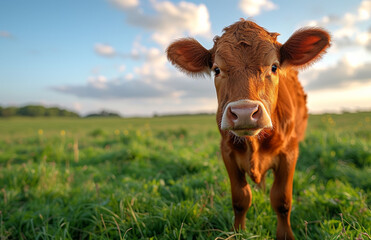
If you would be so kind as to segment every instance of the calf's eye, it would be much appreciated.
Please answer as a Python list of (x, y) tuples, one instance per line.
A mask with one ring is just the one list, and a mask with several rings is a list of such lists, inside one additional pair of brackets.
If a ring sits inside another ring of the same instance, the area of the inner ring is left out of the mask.
[(220, 70), (217, 66), (215, 69), (214, 67), (214, 70), (215, 76), (219, 75), (221, 71)]
[(271, 68), (271, 72), (274, 73), (276, 73), (278, 68), (279, 67), (275, 64), (273, 64)]

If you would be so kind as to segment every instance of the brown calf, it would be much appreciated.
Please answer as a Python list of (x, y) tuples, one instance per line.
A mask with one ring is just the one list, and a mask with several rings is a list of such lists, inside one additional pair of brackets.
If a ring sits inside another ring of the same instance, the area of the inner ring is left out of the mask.
[(274, 174), (274, 181), (270, 194), (271, 204), (277, 215), (277, 239), (294, 239), (290, 224), (293, 176), (298, 155), (298, 142), (303, 139), (307, 123), (306, 96), (298, 79), (296, 69), (306, 67), (320, 58), (330, 44), (330, 35), (324, 30), (317, 28), (305, 28), (297, 31), (283, 45), (275, 40), (279, 34), (268, 32), (253, 22), (242, 20), (225, 28), (222, 37), (214, 37), (214, 45), (212, 49), (207, 50), (195, 40), (191, 38), (180, 39), (171, 44), (167, 50), (167, 55), (170, 62), (186, 73), (193, 75), (211, 73), (214, 77), (218, 101), (217, 122), (221, 136), (221, 153), (230, 179), (233, 205), (235, 217), (234, 227), (245, 229), (245, 215), (251, 204), (252, 197), (250, 188), (246, 180), (246, 172), (254, 182), (258, 184), (263, 180), (267, 170), (272, 169)]

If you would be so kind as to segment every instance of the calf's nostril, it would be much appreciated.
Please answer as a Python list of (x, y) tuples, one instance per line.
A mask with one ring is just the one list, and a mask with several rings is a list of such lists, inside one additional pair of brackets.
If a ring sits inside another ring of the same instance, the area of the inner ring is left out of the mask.
[(237, 120), (238, 119), (238, 115), (234, 112), (233, 111), (230, 107), (229, 110), (230, 116), (232, 120)]
[(253, 120), (258, 120), (260, 116), (261, 110), (260, 106), (258, 106), (252, 111), (252, 115), (251, 116)]

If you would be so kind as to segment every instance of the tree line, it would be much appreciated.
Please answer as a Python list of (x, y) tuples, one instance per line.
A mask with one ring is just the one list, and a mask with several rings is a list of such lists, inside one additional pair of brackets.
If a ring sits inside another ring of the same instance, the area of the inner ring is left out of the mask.
[(28, 105), (26, 106), (18, 107), (14, 106), (4, 107), (0, 106), (0, 117), (25, 116), (34, 117), (80, 117), (77, 113), (56, 107), (47, 107), (35, 105)]

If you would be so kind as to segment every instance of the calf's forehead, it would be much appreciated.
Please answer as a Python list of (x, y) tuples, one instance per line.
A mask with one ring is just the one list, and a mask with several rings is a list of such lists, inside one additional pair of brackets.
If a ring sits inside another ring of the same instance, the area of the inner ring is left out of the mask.
[(279, 60), (279, 52), (277, 46), (268, 41), (261, 40), (260, 42), (256, 42), (252, 45), (236, 44), (236, 45), (229, 43), (221, 42), (217, 44), (216, 50), (214, 54), (214, 62), (222, 65), (230, 70), (243, 68), (247, 70), (251, 70), (266, 66), (270, 66), (271, 65)]
[(214, 38), (214, 59), (216, 54), (217, 55), (224, 59), (227, 64), (233, 66), (246, 64), (251, 67), (257, 67), (271, 64), (272, 58), (278, 58), (278, 47), (281, 45), (276, 41), (277, 33), (270, 33), (253, 22), (242, 20), (224, 29), (223, 36)]

